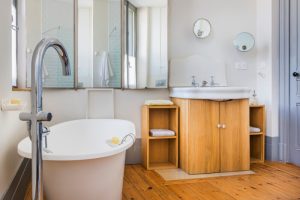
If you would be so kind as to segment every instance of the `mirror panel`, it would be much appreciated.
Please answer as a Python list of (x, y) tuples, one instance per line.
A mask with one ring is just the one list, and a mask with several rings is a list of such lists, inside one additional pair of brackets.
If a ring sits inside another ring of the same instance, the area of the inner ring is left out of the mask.
[(25, 25), (22, 33), (27, 37), (22, 41), (22, 45), (26, 46), (26, 49), (19, 49), (22, 56), (25, 52), (26, 68), (26, 87), (31, 87), (31, 66), (33, 51), (38, 42), (43, 38), (49, 38), (53, 37), (59, 39), (65, 47), (68, 53), (70, 60), (72, 76), (63, 76), (62, 73), (61, 63), (57, 54), (54, 49), (49, 49), (45, 55), (43, 70), (43, 75), (44, 87), (49, 88), (73, 88), (75, 83), (74, 74), (74, 4), (73, 0), (23, 0), (24, 3), (25, 1), (26, 15)]
[[(59, 58), (53, 50), (49, 49), (45, 56), (43, 75), (44, 87), (53, 88), (98, 88), (119, 88), (123, 87), (132, 89), (153, 88), (168, 88), (168, 61), (167, 50), (168, 4), (167, 0), (132, 0), (123, 2), (123, 0), (15, 0), (17, 8), (12, 7), (12, 14), (16, 13), (16, 21), (12, 20), (12, 37), (14, 27), (16, 29), (13, 41), (18, 42), (12, 50), (16, 52), (12, 59), (17, 62), (12, 69), (14, 75), (12, 84), (20, 88), (30, 88), (31, 80), (31, 61), (33, 52), (36, 45), (42, 38), (54, 37), (59, 39), (65, 46), (70, 57), (73, 76), (67, 77), (62, 76)], [(125, 22), (124, 27), (120, 26), (122, 17)], [(78, 66), (75, 66), (75, 59), (78, 59)], [(77, 47), (78, 54), (74, 55)], [(124, 10), (120, 9), (124, 3)], [(122, 31), (128, 34), (124, 34), (122, 39)], [(79, 2), (76, 8), (75, 2)], [(126, 51), (122, 53), (122, 47)]]
[(82, 88), (92, 87), (97, 88), (121, 88), (121, 0), (79, 0), (78, 5), (78, 86)]
[[(122, 76), (121, 63), (121, 0), (14, 0), (12, 4), (12, 22), (11, 26), (12, 32), (12, 52), (17, 51), (13, 55), (11, 60), (17, 63), (12, 67), (13, 75), (12, 85), (21, 88), (30, 88), (31, 80), (31, 62), (34, 49), (39, 41), (43, 38), (54, 37), (60, 40), (66, 48), (70, 58), (72, 76), (66, 77), (61, 75), (60, 61), (57, 55), (53, 49), (49, 49), (45, 55), (43, 75), (44, 87), (51, 88), (77, 88), (100, 87), (121, 88), (121, 80)], [(78, 60), (78, 66), (75, 66), (75, 58)], [(76, 48), (79, 56), (75, 57)], [(76, 39), (75, 33), (79, 33)], [(14, 42), (18, 44), (13, 45)]]
[(145, 0), (129, 0), (124, 2), (124, 19), (125, 35), (124, 46), (125, 48), (123, 64), (123, 87), (130, 89), (157, 88), (168, 88), (168, 55), (167, 44), (168, 39), (167, 35), (168, 19), (168, 4), (167, 0), (157, 0), (153, 1)]

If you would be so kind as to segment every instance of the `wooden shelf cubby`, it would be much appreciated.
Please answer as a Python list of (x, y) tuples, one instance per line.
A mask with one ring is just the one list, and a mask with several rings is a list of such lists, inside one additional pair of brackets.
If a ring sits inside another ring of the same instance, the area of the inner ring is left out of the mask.
[(265, 111), (265, 106), (263, 105), (258, 105), (254, 106), (250, 106), (250, 126), (256, 127), (261, 129), (261, 132), (257, 133), (251, 133), (250, 131), (250, 157), (251, 163), (263, 163), (265, 159), (265, 135), (266, 131), (265, 124), (266, 120)]
[[(146, 169), (150, 170), (157, 169), (178, 168), (178, 107), (174, 105), (170, 106), (149, 106), (145, 105), (142, 109), (142, 155), (143, 165)], [(150, 136), (150, 129), (166, 129), (171, 130), (175, 132), (175, 136), (168, 136), (156, 137)]]

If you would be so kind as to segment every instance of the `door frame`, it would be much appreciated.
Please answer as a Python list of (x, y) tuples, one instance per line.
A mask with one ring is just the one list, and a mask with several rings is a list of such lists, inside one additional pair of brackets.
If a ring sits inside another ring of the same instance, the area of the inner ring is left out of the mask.
[(291, 2), (296, 0), (279, 0), (280, 14), (279, 13), (280, 19), (279, 23), (280, 29), (280, 39), (279, 66), (279, 124), (279, 159), (284, 162), (290, 162), (290, 80), (291, 76), (290, 61), (290, 31), (291, 17), (290, 19), (291, 13)]

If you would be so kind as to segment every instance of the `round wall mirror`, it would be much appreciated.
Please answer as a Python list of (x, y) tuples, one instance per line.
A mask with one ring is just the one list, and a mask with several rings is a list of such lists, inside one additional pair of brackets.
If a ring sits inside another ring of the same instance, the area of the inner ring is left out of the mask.
[(243, 33), (239, 33), (235, 38), (233, 42), (234, 46), (240, 51), (245, 52), (249, 51), (253, 48), (255, 44), (255, 40), (253, 35), (249, 33), (245, 32), (241, 32)]
[(210, 22), (207, 19), (201, 18), (197, 20), (194, 24), (194, 33), (197, 38), (202, 38), (200, 39), (208, 37), (211, 31), (211, 26)]

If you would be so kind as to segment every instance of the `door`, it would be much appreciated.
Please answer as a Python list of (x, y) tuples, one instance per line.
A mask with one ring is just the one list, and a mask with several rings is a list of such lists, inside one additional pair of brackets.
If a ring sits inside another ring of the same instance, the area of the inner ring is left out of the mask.
[(220, 171), (223, 172), (235, 171), (248, 170), (250, 169), (250, 162), (249, 139), (249, 103), (246, 99), (244, 100), (234, 100), (230, 101), (220, 102), (220, 122), (221, 126), (220, 131)]
[(300, 25), (299, 27), (300, 19), (300, 7), (300, 0), (291, 0), (290, 11), (290, 122), (289, 145), (289, 162), (300, 165), (300, 62), (299, 64), (300, 52), (299, 50), (300, 46)]
[(220, 172), (220, 154), (219, 145), (220, 147), (219, 138), (219, 130), (218, 126), (219, 122), (219, 102), (206, 100), (190, 100), (189, 111), (189, 121), (188, 152), (188, 173), (192, 174), (207, 173)]

